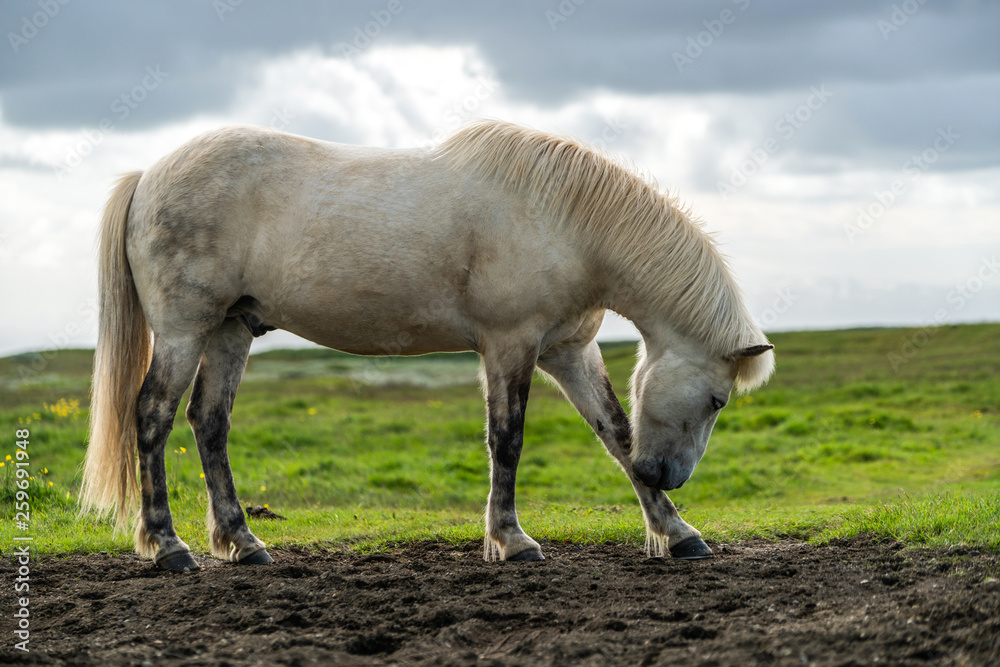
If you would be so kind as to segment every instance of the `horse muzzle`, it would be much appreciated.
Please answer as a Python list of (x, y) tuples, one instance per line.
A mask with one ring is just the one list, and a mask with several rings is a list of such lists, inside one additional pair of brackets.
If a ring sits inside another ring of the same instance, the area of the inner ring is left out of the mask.
[(635, 476), (640, 482), (649, 487), (660, 489), (665, 491), (680, 488), (689, 479), (690, 473), (685, 474), (676, 463), (672, 465), (669, 461), (663, 458), (649, 457), (633, 462), (632, 469)]

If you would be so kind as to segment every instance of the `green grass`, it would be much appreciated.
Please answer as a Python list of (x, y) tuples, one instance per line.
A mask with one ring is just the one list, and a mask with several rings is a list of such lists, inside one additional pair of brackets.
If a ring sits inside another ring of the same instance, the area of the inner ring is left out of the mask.
[[(934, 328), (912, 349), (915, 330), (879, 329), (774, 334), (779, 370), (766, 388), (731, 402), (720, 417), (707, 452), (689, 484), (670, 494), (689, 521), (712, 540), (785, 537), (821, 540), (867, 532), (925, 545), (968, 544), (1000, 552), (1000, 324)], [(488, 488), (488, 461), (483, 443), (484, 411), (473, 354), (435, 355), (412, 359), (366, 359), (318, 349), (271, 352), (252, 356), (234, 411), (229, 453), (242, 503), (266, 505), (289, 518), (284, 522), (252, 522), (255, 533), (277, 546), (329, 543), (375, 548), (388, 542), (430, 538), (457, 540), (482, 539), (481, 515)], [(86, 438), (91, 351), (66, 350), (0, 359), (0, 423), (8, 435), (0, 456), (15, 455), (14, 430), (30, 429), (32, 533), (36, 550), (130, 550), (130, 537), (114, 535), (108, 522), (76, 518), (75, 502)], [(518, 483), (519, 512), (525, 529), (537, 539), (644, 543), (641, 513), (627, 480), (557, 388), (537, 377), (532, 389)], [(170, 497), (178, 532), (195, 550), (206, 552), (204, 487), (194, 439), (180, 411), (166, 450)], [(9, 545), (15, 533), (13, 462), (6, 461), (0, 472), (0, 540)], [(634, 360), (633, 344), (612, 344), (603, 348), (612, 379), (623, 400)]]

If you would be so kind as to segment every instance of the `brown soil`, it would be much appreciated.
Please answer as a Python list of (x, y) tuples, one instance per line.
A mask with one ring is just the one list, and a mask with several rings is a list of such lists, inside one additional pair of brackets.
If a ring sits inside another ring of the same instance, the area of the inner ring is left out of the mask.
[[(486, 665), (819, 664), (990, 665), (1000, 662), (1000, 557), (968, 550), (918, 551), (860, 538), (819, 547), (796, 543), (714, 544), (716, 559), (694, 562), (644, 558), (635, 546), (543, 544), (548, 560), (536, 563), (484, 563), (478, 543), (460, 547), (427, 542), (379, 554), (272, 550), (275, 565), (242, 568), (206, 558), (202, 571), (184, 574), (161, 572), (133, 556), (49, 556), (32, 564), (31, 581), (30, 654), (13, 650), (11, 585), (5, 583), (0, 600), (0, 663), (98, 665), (234, 665), (377, 664)], [(4, 557), (0, 572), (11, 583), (15, 567)]]

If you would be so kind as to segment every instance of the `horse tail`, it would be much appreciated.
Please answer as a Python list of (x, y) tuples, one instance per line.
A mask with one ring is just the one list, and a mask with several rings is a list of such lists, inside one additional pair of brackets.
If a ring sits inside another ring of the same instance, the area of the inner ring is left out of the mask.
[(150, 364), (151, 348), (150, 330), (137, 293), (126, 252), (126, 229), (132, 201), (142, 173), (137, 171), (123, 175), (116, 185), (104, 211), (99, 234), (99, 324), (91, 395), (90, 436), (83, 469), (80, 503), (82, 512), (95, 511), (102, 516), (117, 513), (117, 530), (124, 530), (139, 495), (136, 464), (136, 423), (138, 394)]

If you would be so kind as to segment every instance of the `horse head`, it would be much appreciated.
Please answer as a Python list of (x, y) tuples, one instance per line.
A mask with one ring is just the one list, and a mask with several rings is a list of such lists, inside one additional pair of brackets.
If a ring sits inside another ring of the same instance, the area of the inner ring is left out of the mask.
[[(664, 490), (677, 489), (689, 479), (705, 452), (710, 435), (721, 410), (728, 402), (734, 385), (748, 361), (771, 351), (774, 346), (769, 344), (751, 345), (719, 355), (687, 339), (682, 339), (667, 347), (650, 350), (643, 344), (632, 380), (633, 431), (632, 466), (636, 478), (645, 485)], [(763, 360), (769, 365), (774, 364), (771, 359)]]

